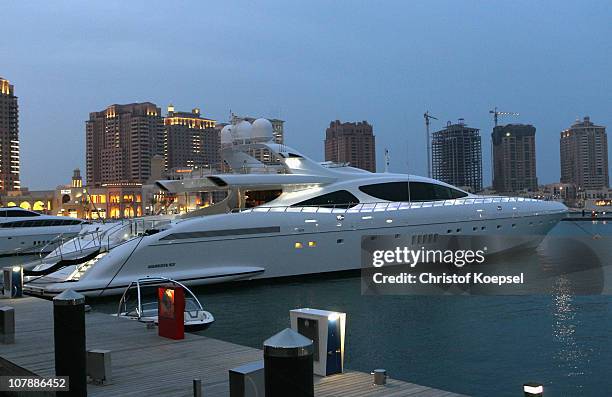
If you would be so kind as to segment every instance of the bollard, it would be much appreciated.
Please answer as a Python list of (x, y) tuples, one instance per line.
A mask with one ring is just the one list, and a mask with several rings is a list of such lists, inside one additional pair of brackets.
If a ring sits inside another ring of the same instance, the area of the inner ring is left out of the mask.
[(527, 397), (542, 397), (543, 395), (543, 385), (539, 383), (533, 382), (528, 382), (530, 383), (525, 383), (523, 386), (524, 396)]
[(313, 341), (288, 328), (267, 339), (264, 343), (264, 363), (265, 397), (283, 397), (287, 396), (300, 397), (314, 397), (313, 368)]
[(201, 380), (199, 379), (193, 379), (193, 397), (202, 397), (202, 387)]
[(93, 349), (87, 351), (87, 375), (90, 379), (92, 383), (99, 385), (105, 385), (112, 382), (112, 375), (111, 352), (110, 350)]
[(15, 323), (14, 308), (6, 306), (0, 308), (0, 343), (5, 344), (13, 344), (15, 341)]
[(263, 360), (252, 362), (229, 370), (230, 397), (256, 397), (265, 395), (264, 366)]
[(376, 385), (384, 385), (386, 384), (387, 374), (385, 369), (376, 369), (371, 373), (374, 377), (373, 384)]
[(57, 396), (65, 396), (78, 397), (87, 396), (87, 377), (86, 366), (87, 362), (85, 325), (84, 296), (71, 290), (66, 290), (53, 299), (54, 323), (55, 365), (56, 376), (69, 376), (69, 391), (63, 392), (57, 392)]

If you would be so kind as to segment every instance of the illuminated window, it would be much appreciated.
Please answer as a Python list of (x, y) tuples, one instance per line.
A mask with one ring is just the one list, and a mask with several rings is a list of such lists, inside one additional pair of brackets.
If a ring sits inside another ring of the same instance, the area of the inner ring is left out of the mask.
[(314, 241), (309, 241), (308, 244), (309, 247), (316, 247), (316, 242)]
[(299, 249), (303, 247), (302, 243), (300, 242), (295, 242), (294, 248), (295, 247), (297, 249)]

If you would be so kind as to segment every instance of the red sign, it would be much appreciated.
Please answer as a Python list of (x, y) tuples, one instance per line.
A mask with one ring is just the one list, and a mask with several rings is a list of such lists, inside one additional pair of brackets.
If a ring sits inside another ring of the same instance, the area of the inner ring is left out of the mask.
[(178, 286), (160, 286), (158, 289), (158, 335), (164, 337), (172, 339), (184, 339), (184, 319), (185, 301), (183, 288)]

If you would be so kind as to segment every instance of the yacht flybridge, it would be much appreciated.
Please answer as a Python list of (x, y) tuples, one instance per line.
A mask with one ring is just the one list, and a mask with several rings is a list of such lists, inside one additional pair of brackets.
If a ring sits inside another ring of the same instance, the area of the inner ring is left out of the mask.
[[(417, 245), (443, 235), (473, 237), (488, 247), (489, 254), (537, 246), (547, 233), (566, 214), (567, 208), (561, 203), (524, 198), (477, 196), (437, 180), (411, 175), (368, 172), (351, 167), (316, 162), (292, 148), (271, 142), (272, 132), (270, 122), (259, 118), (252, 125), (245, 121), (235, 127), (227, 126), (222, 131), (223, 156), (235, 173), (211, 175), (199, 178), (157, 182), (160, 188), (172, 194), (223, 191), (227, 194), (225, 199), (195, 216), (173, 221), (166, 228), (135, 236), (89, 262), (64, 268), (26, 284), (26, 291), (50, 297), (69, 287), (89, 296), (119, 294), (135, 279), (150, 276), (168, 277), (188, 285), (196, 285), (250, 279), (272, 278), (359, 269), (361, 265), (361, 241), (363, 236), (374, 235), (409, 236)], [(254, 153), (269, 152), (271, 165), (258, 161)]]

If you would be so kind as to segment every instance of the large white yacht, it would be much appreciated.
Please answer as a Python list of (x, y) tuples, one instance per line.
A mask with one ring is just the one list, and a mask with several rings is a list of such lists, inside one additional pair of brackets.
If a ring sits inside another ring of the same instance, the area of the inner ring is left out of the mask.
[[(411, 175), (368, 172), (347, 166), (316, 162), (288, 146), (270, 143), (271, 127), (267, 120), (260, 119), (249, 125), (240, 124), (232, 130), (227, 126), (222, 133), (224, 158), (236, 173), (211, 175), (193, 179), (158, 181), (159, 187), (171, 194), (226, 191), (228, 196), (218, 204), (188, 218), (173, 221), (163, 228), (143, 232), (81, 264), (68, 266), (45, 275), (45, 265), (34, 268), (41, 276), (25, 286), (29, 293), (51, 297), (69, 287), (89, 296), (119, 294), (134, 279), (150, 276), (163, 276), (191, 285), (250, 279), (272, 278), (359, 269), (361, 265), (361, 244), (363, 236), (386, 235), (407, 237), (416, 246), (437, 240), (441, 236), (466, 236), (480, 249), (486, 245), (489, 254), (537, 246), (547, 233), (567, 213), (564, 204), (525, 198), (477, 196), (437, 180)], [(268, 166), (256, 160), (251, 153), (266, 150), (276, 163)]]
[(19, 255), (45, 254), (54, 250), (60, 242), (73, 237), (81, 231), (86, 221), (60, 216), (45, 215), (18, 207), (0, 208), (0, 257), (5, 257)]

